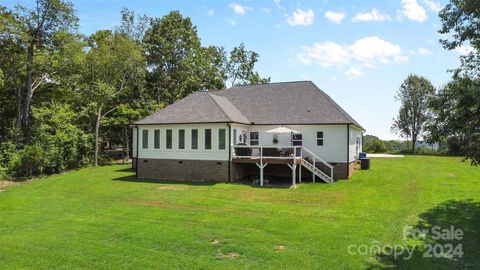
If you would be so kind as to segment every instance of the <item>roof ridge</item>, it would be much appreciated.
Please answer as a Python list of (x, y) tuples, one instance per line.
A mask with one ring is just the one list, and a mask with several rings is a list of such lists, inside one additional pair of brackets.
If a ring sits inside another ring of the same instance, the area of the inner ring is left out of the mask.
[(235, 87), (241, 87), (256, 86), (263, 85), (280, 84), (285, 84), (298, 83), (307, 82), (314, 83), (310, 80), (299, 80), (297, 81), (287, 81), (277, 82), (259, 83), (252, 84), (238, 85), (234, 85), (226, 89), (222, 89), (222, 90), (226, 90)]
[(213, 99), (213, 94), (212, 94), (208, 92), (203, 92), (208, 94), (207, 95), (211, 98), (211, 99), (217, 106), (221, 110), (225, 117), (231, 120), (232, 120), (231, 118), (220, 105), (214, 97)]
[(220, 109), (228, 119), (229, 119), (233, 122), (238, 122), (238, 119), (234, 119), (232, 116), (222, 104), (220, 104), (218, 99), (224, 99), (229, 105), (230, 106), (240, 114), (240, 116), (244, 118), (244, 120), (245, 120), (250, 123), (251, 122), (227, 97), (223, 96), (216, 95), (211, 93), (208, 93), (210, 97)]

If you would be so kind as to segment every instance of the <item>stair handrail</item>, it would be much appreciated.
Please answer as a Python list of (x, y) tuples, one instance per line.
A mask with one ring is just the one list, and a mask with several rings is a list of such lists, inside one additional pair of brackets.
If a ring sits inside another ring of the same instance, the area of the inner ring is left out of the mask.
[[(331, 165), (327, 162), (305, 147), (303, 145), (302, 148), (302, 155), (305, 151), (307, 153), (313, 158), (314, 164), (315, 166), (315, 161), (317, 160), (321, 162), (323, 164), (330, 169), (330, 181), (333, 182), (333, 166)], [(303, 159), (303, 156), (302, 157)]]

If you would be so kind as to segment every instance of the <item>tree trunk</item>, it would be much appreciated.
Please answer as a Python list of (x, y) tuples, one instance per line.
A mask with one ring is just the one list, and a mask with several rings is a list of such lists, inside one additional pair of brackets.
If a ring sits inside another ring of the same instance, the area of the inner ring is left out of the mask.
[(95, 126), (95, 136), (94, 134), (95, 140), (95, 151), (94, 162), (94, 166), (98, 166), (99, 147), (99, 133), (102, 116), (102, 113), (103, 105), (100, 105), (99, 110), (98, 108), (97, 114)]
[(129, 141), (128, 128), (126, 127), (124, 127), (125, 133), (125, 138), (126, 154), (126, 160), (128, 161), (130, 159), (129, 146)]
[(417, 137), (416, 136), (412, 136), (412, 151), (414, 154), (416, 149), (416, 145)]
[(23, 100), (21, 112), (21, 127), (23, 132), (23, 136), (26, 144), (28, 144), (30, 140), (29, 120), (30, 108), (32, 97), (33, 92), (32, 85), (33, 63), (34, 51), (34, 46), (32, 43), (27, 50), (27, 59), (26, 76), (26, 80), (25, 91), (23, 94)]

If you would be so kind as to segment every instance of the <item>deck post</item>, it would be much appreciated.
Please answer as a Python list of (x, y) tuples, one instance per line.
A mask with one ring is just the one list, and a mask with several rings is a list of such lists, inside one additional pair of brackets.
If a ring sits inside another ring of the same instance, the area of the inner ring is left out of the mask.
[(260, 170), (260, 186), (262, 186), (263, 188), (264, 182), (264, 170), (263, 170), (268, 164), (269, 163), (265, 163), (261, 162), (263, 163), (255, 163)]
[(302, 165), (300, 162), (299, 167), (299, 183), (302, 183)]
[[(312, 172), (312, 178), (313, 176), (312, 180), (313, 178), (313, 183), (315, 183), (315, 174), (316, 173)], [(316, 167), (315, 162), (315, 158), (313, 158), (313, 165), (315, 169)]]
[(293, 164), (287, 164), (292, 170), (292, 187), (296, 188), (296, 165), (294, 160)]

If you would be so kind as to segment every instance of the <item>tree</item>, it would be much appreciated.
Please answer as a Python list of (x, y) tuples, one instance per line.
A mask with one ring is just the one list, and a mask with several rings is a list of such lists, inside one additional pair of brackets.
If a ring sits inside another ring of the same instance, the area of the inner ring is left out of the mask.
[(429, 118), (428, 101), (431, 96), (435, 94), (435, 89), (430, 82), (430, 81), (423, 77), (411, 74), (404, 81), (397, 92), (396, 99), (401, 102), (398, 116), (393, 121), (392, 130), (398, 134), (407, 138), (410, 138), (412, 142), (412, 151), (414, 152), (417, 139), (423, 134), (425, 126)]
[(457, 72), (454, 76), (453, 80), (440, 89), (436, 96), (432, 98), (429, 104), (433, 114), (433, 120), (428, 126), (428, 141), (448, 142), (450, 152), (460, 152), (475, 165), (480, 165), (480, 79), (473, 79)]
[(141, 44), (144, 36), (151, 19), (145, 15), (140, 16), (133, 11), (126, 8), (121, 9), (121, 25), (116, 28), (116, 32), (129, 37)]
[(479, 75), (480, 71), (480, 2), (475, 0), (452, 0), (440, 11), (439, 16), (442, 22), (442, 26), (438, 33), (451, 38), (440, 39), (440, 41), (445, 49), (452, 50), (462, 46), (466, 47), (471, 46), (472, 48), (471, 52), (467, 55), (461, 57), (462, 71), (468, 74), (474, 75)]
[(76, 27), (77, 17), (76, 17), (71, 3), (60, 0), (37, 0), (35, 6), (32, 10), (22, 6), (17, 6), (15, 13), (11, 13), (11, 16), (3, 16), (2, 23), (9, 23), (4, 28), (9, 30), (7, 36), (21, 48), (25, 57), (22, 68), (24, 70), (24, 87), (18, 87), (16, 98), (17, 109), (16, 122), (16, 128), (22, 129), (25, 141), (28, 143), (30, 122), (29, 123), (30, 108), (34, 92), (44, 83), (49, 81), (51, 75), (47, 70), (43, 70), (37, 63), (37, 56), (55, 48), (54, 37), (57, 33), (70, 31)]
[(147, 79), (154, 98), (158, 102), (173, 103), (175, 100), (180, 99), (193, 92), (201, 90), (202, 85), (198, 83), (201, 79), (196, 73), (197, 69), (198, 57), (201, 46), (200, 40), (197, 34), (197, 30), (188, 17), (184, 17), (177, 11), (172, 11), (166, 16), (152, 20), (150, 27), (146, 32), (144, 39), (146, 50), (146, 58), (149, 70)]
[(480, 121), (479, 99), (480, 53), (480, 2), (473, 0), (450, 0), (439, 14), (442, 24), (439, 32), (448, 38), (440, 40), (446, 50), (452, 50), (462, 46), (471, 47), (471, 51), (468, 55), (460, 57), (461, 65), (454, 73), (452, 81), (442, 88), (432, 101), (430, 106), (434, 112), (434, 118), (429, 128), (430, 133), (429, 140), (446, 141), (449, 147), (449, 152), (463, 153), (467, 159), (471, 159), (472, 164), (476, 165), (480, 164), (480, 133), (478, 129)]
[(259, 54), (253, 51), (246, 51), (245, 46), (242, 42), (238, 47), (236, 47), (230, 52), (230, 56), (226, 65), (226, 79), (230, 82), (232, 86), (236, 84), (255, 84), (268, 83), (270, 80), (270, 78), (261, 78), (259, 74), (255, 70), (255, 65), (258, 60)]
[(145, 62), (142, 50), (133, 39), (127, 36), (109, 31), (98, 31), (89, 38), (90, 47), (87, 56), (88, 73), (87, 80), (89, 85), (85, 92), (85, 99), (89, 101), (88, 107), (90, 111), (93, 111), (95, 116), (94, 123), (95, 152), (94, 157), (94, 166), (98, 165), (100, 138), (100, 128), (104, 119), (119, 108), (120, 104), (128, 102), (128, 98), (131, 97), (135, 89), (139, 89), (145, 78)]

